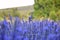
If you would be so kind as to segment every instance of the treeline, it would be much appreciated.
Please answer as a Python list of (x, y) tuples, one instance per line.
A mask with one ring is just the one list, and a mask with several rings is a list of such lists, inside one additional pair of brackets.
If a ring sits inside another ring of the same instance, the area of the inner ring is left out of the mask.
[(35, 11), (34, 9), (34, 15), (33, 13), (34, 17), (39, 19), (43, 17), (44, 18), (49, 18), (55, 20), (60, 20), (60, 0), (34, 0), (35, 2), (34, 7)]

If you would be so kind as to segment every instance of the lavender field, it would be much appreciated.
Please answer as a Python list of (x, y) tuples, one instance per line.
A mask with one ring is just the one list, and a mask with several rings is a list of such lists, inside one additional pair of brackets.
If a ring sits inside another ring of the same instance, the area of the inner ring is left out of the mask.
[(14, 24), (12, 21), (12, 17), (10, 17), (10, 22), (7, 21), (5, 17), (4, 16), (4, 20), (0, 22), (0, 40), (60, 40), (60, 27), (59, 22), (53, 21), (46, 19), (47, 20), (37, 21), (38, 20), (35, 21), (31, 20), (31, 18), (27, 21), (22, 20), (22, 22), (19, 17), (15, 17)]
[[(34, 0), (34, 4), (33, 5), (20, 7), (13, 8), (1, 9), (0, 12), (0, 40), (60, 40), (60, 0)], [(28, 4), (27, 0), (26, 3)], [(16, 1), (15, 3), (17, 4)], [(25, 0), (24, 1), (25, 3)]]

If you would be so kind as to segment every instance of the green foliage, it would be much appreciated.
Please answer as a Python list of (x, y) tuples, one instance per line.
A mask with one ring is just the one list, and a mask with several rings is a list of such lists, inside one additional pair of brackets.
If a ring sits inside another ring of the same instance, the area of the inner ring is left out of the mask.
[[(57, 13), (60, 9), (60, 0), (35, 0), (34, 8), (35, 10), (33, 16), (38, 17), (42, 18), (41, 17), (43, 16), (44, 17), (50, 18), (54, 20), (58, 20), (56, 19), (60, 20), (59, 18), (60, 18), (60, 12), (58, 13)], [(59, 16), (56, 15), (58, 15), (59, 13)]]
[(54, 10), (52, 11), (50, 11), (50, 13), (49, 17), (54, 20), (56, 20), (57, 16)]
[(60, 10), (56, 12), (57, 18), (59, 21), (60, 19)]
[(17, 11), (13, 14), (14, 18), (16, 16), (20, 17), (20, 13), (16, 10)]

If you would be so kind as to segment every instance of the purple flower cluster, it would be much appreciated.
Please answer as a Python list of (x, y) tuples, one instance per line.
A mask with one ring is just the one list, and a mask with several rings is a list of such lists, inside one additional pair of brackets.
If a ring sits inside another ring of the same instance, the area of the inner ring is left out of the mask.
[[(22, 21), (17, 17), (15, 18), (14, 23), (10, 22), (12, 23), (7, 22), (7, 21), (4, 16), (4, 21), (0, 22), (0, 40), (60, 40), (60, 24), (59, 26), (58, 22), (46, 20), (38, 21)], [(10, 18), (12, 22), (12, 17), (10, 17)]]

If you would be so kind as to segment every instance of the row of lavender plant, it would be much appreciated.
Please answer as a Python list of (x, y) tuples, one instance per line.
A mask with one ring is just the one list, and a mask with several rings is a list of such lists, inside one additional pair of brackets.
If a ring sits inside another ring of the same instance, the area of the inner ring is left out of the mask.
[(15, 19), (14, 24), (12, 21), (12, 17), (10, 17), (11, 22), (12, 23), (8, 22), (7, 21), (4, 17), (4, 21), (0, 22), (0, 40), (60, 40), (60, 26), (57, 22), (53, 21), (50, 21), (46, 19), (47, 20), (37, 21), (32, 21), (30, 18), (29, 21), (25, 21), (25, 23), (22, 19), (22, 22), (17, 16)]

